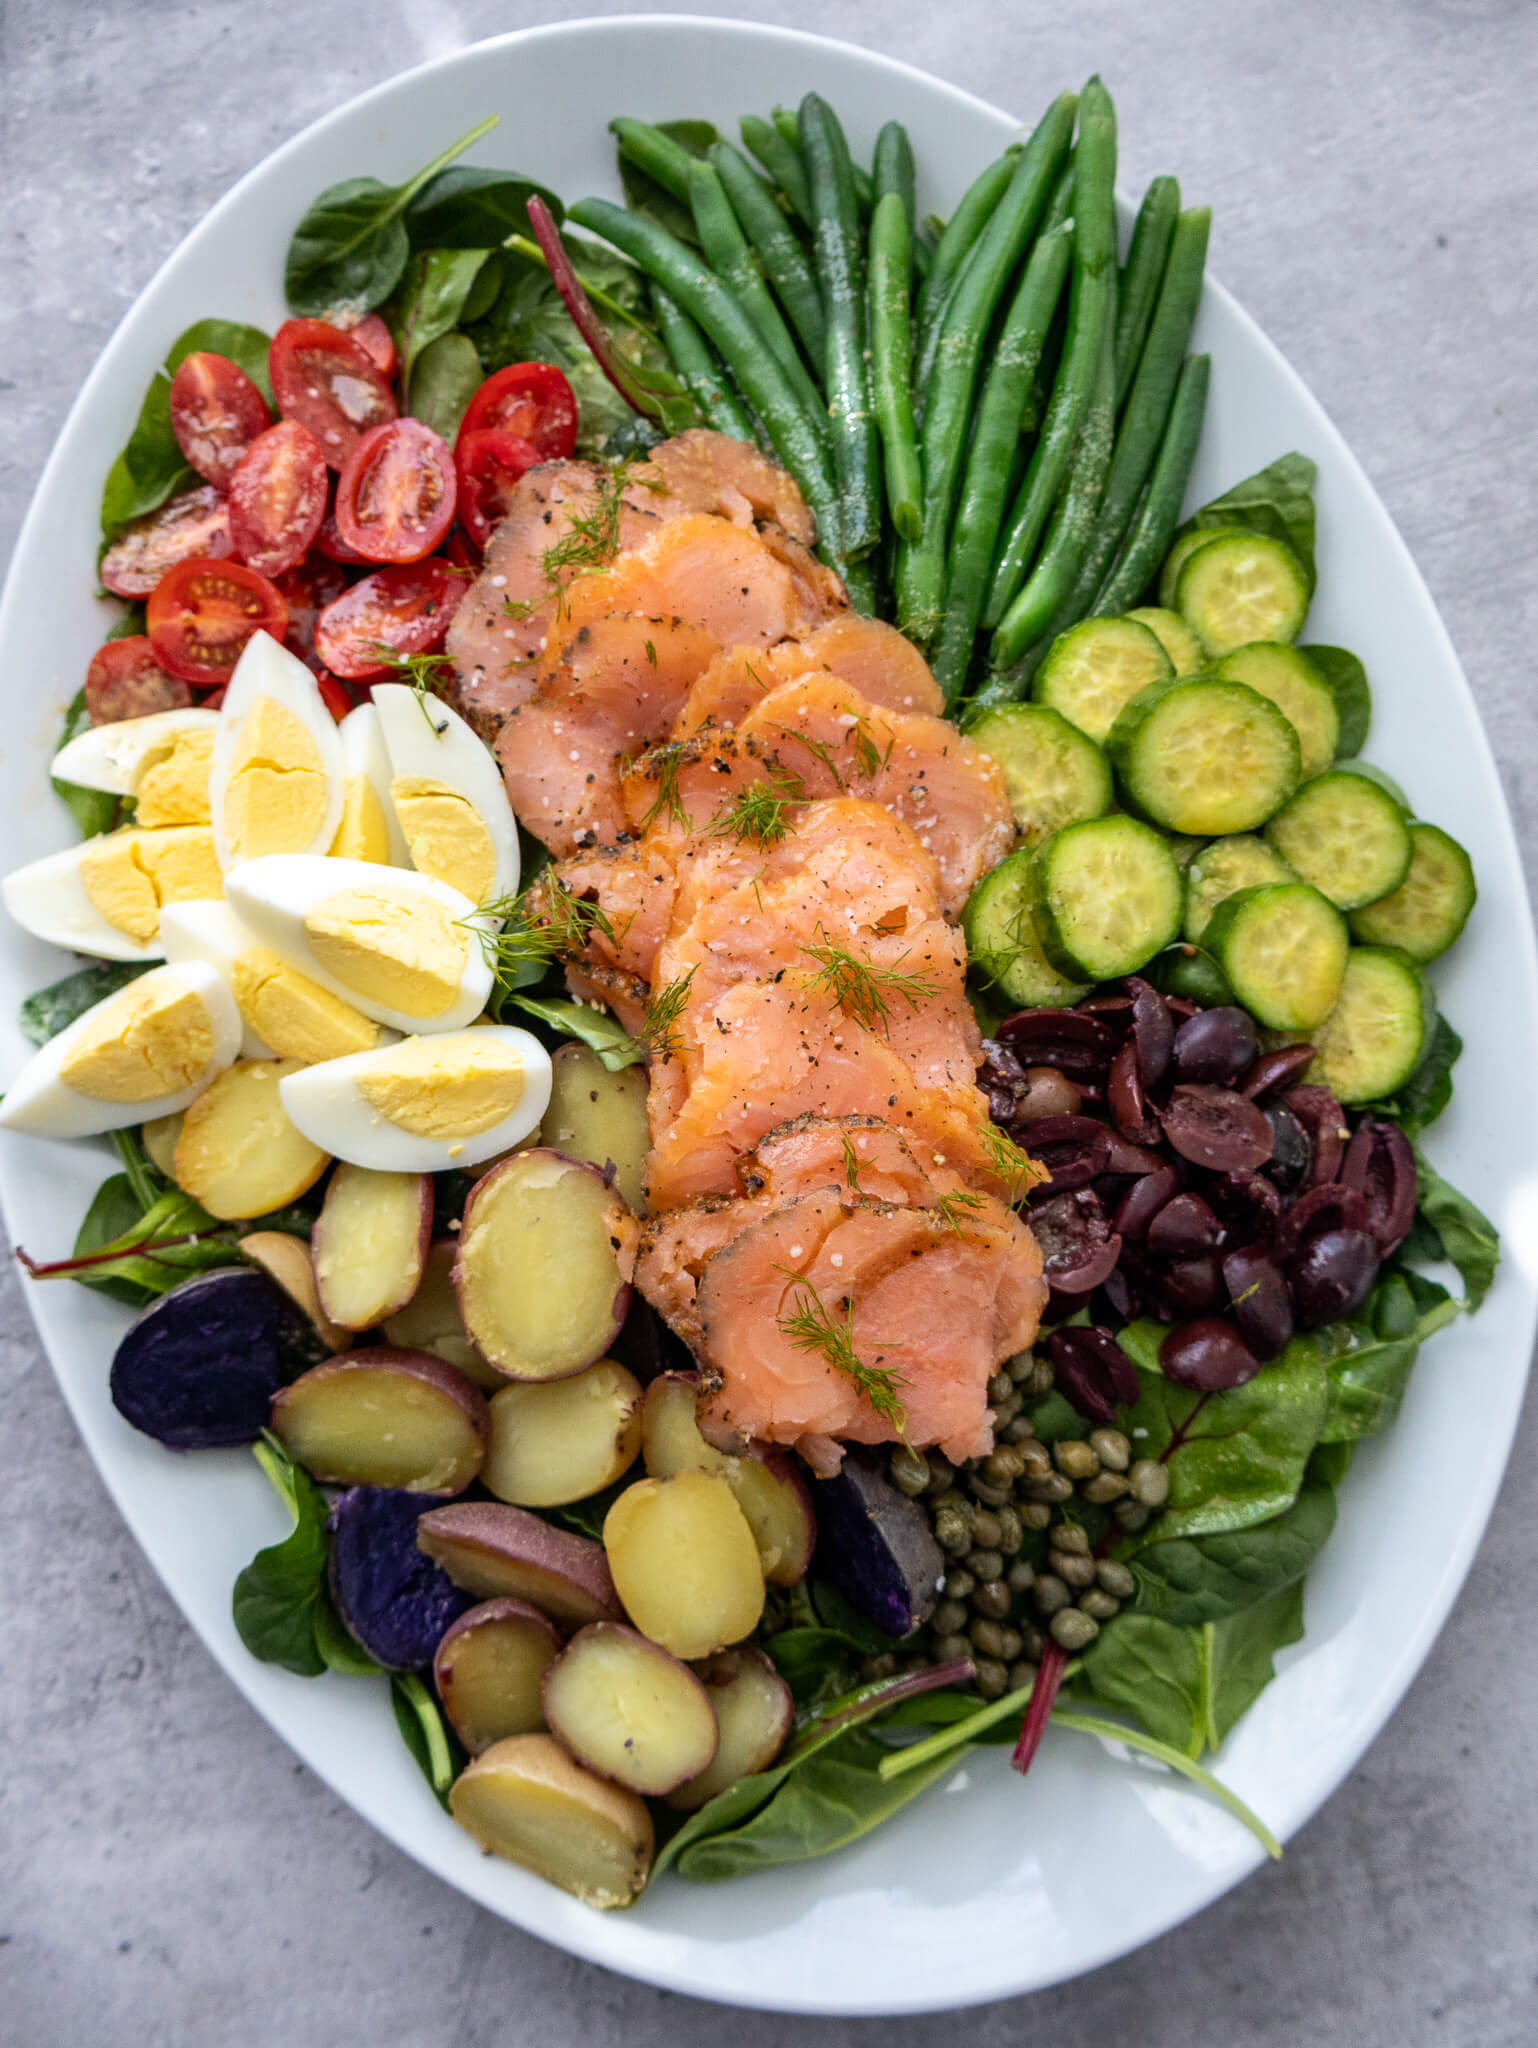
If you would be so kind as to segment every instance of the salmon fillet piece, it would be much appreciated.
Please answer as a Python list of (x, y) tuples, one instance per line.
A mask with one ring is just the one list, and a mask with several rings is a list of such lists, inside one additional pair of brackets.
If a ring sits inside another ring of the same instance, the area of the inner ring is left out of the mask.
[[(690, 843), (665, 833), (653, 833), (638, 842), (580, 850), (553, 864), (553, 876), (577, 898), (598, 905), (609, 930), (593, 925), (582, 955), (589, 962), (621, 969), (650, 983), (658, 949), (667, 930), (677, 886), (677, 868)], [(543, 886), (536, 882), (530, 896), (530, 915), (538, 920)]]
[(708, 725), (734, 726), (779, 683), (822, 670), (849, 684), (872, 702), (898, 710), (939, 713), (944, 698), (918, 650), (894, 626), (850, 611), (798, 639), (787, 640), (761, 653), (743, 646), (725, 649), (697, 680), (676, 722), (673, 737), (682, 739)]

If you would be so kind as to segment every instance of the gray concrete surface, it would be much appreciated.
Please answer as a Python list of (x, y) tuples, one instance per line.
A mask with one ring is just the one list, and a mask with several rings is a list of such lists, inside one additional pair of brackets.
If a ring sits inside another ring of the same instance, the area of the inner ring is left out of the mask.
[[(386, 2040), (403, 2048), (706, 2043), (723, 2023), (745, 2048), (795, 2037), (818, 2048), (875, 2038), (872, 2024), (727, 2015), (605, 1975), (492, 1920), (395, 1853), (295, 1763), (207, 1660), (126, 1536), (76, 1442), (7, 1270), (0, 1282), (0, 1510), (5, 1566), (0, 1625), (0, 2040), (10, 2048), (215, 2048)], [(1538, 622), (1538, 409), (1533, 332), (1538, 321), (1538, 13), (1529, 0), (1263, 0), (1227, 8), (1190, 0), (818, 0), (752, 11), (874, 45), (1023, 110), (1096, 67), (1113, 83), (1124, 117), (1126, 190), (1169, 165), (1217, 210), (1214, 265), (1319, 393), (1386, 498), (1440, 602), (1481, 704), (1531, 858), (1538, 849), (1538, 731), (1532, 713)], [(1487, 1541), (1457, 1611), (1408, 1699), (1362, 1767), (1274, 1868), (1160, 1943), (1071, 1987), (969, 2014), (884, 2024), (903, 2048), (968, 2036), (989, 2048), (1037, 2035), (1168, 2048), (1513, 2048), (1538, 2040), (1538, 1893), (1530, 1857), (1538, 1775), (1538, 1435), (1530, 1413)], [(0, 282), (0, 547), (8, 544), (71, 396), (132, 296), (211, 200), (290, 132), (366, 85), (463, 42), (540, 19), (539, 7), (479, 0), (267, 0), (2, 0), (0, 66), (6, 166)]]

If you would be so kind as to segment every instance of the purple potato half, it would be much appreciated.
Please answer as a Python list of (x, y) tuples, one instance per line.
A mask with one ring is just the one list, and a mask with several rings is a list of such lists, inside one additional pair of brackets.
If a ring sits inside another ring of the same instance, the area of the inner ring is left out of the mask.
[(337, 1496), (330, 1518), (329, 1582), (334, 1603), (345, 1626), (368, 1655), (390, 1670), (420, 1670), (432, 1664), (440, 1642), (453, 1623), (475, 1604), (473, 1596), (454, 1584), (446, 1572), (417, 1546), (417, 1523), (422, 1514), (443, 1504), (436, 1496), (359, 1485)]
[(813, 1482), (811, 1491), (817, 1517), (819, 1570), (862, 1616), (894, 1638), (906, 1637), (928, 1619), (938, 1601), (945, 1563), (925, 1512), (889, 1482), (877, 1455), (864, 1447), (849, 1447), (838, 1475)]

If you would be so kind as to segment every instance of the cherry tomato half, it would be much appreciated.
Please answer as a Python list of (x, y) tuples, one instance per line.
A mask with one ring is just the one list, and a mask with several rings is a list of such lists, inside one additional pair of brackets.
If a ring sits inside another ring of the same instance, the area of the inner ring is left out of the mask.
[(458, 479), (458, 513), (465, 530), (477, 547), (484, 549), (493, 527), (507, 512), (517, 480), (542, 459), (534, 443), (516, 434), (496, 428), (459, 436), (455, 456)]
[(373, 312), (357, 318), (338, 318), (334, 323), (353, 335), (364, 347), (387, 378), (392, 378), (397, 368), (397, 352), (395, 340), (387, 323), (379, 313)]
[(242, 458), (231, 480), (229, 494), (230, 530), (235, 556), (268, 578), (276, 576), (302, 562), (317, 535), (326, 511), (329, 482), (324, 455), (314, 435), (293, 419), (283, 419), (256, 438)]
[(358, 337), (321, 320), (298, 319), (285, 322), (278, 330), (269, 349), (270, 377), (280, 413), (304, 426), (315, 436), (330, 467), (340, 469), (363, 432), (395, 417), (397, 409), (388, 378)]
[(227, 681), (245, 645), (256, 631), (264, 630), (281, 642), (286, 628), (287, 612), (282, 595), (268, 579), (244, 564), (226, 561), (191, 560), (176, 564), (162, 577), (146, 606), (149, 636), (156, 658), (167, 671), (199, 687), (213, 688)]
[(550, 364), (528, 362), (509, 365), (489, 376), (471, 398), (458, 431), (460, 445), (471, 434), (496, 429), (517, 435), (535, 444), (541, 461), (569, 457), (575, 448), (578, 406), (566, 375)]
[(315, 630), (316, 654), (334, 674), (352, 681), (370, 681), (390, 675), (391, 667), (376, 658), (380, 646), (400, 654), (429, 652), (440, 646), (467, 585), (464, 576), (439, 558), (432, 556), (420, 562), (384, 568), (354, 584), (320, 614)]
[(170, 417), (175, 438), (188, 464), (215, 485), (226, 486), (246, 449), (270, 424), (269, 409), (253, 380), (230, 359), (212, 352), (195, 352), (185, 357), (173, 376), (169, 394)]
[(317, 553), (335, 563), (350, 566), (367, 565), (367, 559), (343, 540), (337, 526), (334, 508), (328, 508), (314, 543), (314, 548)]
[(322, 700), (336, 722), (340, 723), (355, 707), (353, 696), (344, 684), (325, 670), (317, 672), (317, 686)]
[(233, 553), (226, 494), (206, 483), (174, 497), (156, 510), (130, 522), (105, 552), (99, 573), (106, 589), (126, 598), (148, 597), (167, 569), (177, 562), (192, 558), (220, 559)]
[(340, 539), (368, 560), (384, 563), (411, 563), (433, 552), (454, 519), (456, 494), (455, 462), (447, 443), (426, 424), (408, 417), (373, 428), (358, 441), (338, 479), (334, 512)]
[(341, 595), (348, 586), (349, 578), (341, 566), (313, 549), (305, 561), (274, 579), (287, 607), (289, 621), (284, 644), (317, 672), (321, 667), (314, 649), (314, 628), (319, 612)]
[(159, 662), (148, 636), (132, 635), (105, 643), (90, 660), (84, 686), (86, 706), (93, 726), (190, 706), (193, 696), (186, 681), (168, 674)]

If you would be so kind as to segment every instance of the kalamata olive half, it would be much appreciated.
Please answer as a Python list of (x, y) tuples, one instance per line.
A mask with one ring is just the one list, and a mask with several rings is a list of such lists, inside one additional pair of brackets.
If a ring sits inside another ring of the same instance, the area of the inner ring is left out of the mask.
[(1220, 1259), (1214, 1253), (1204, 1253), (1175, 1261), (1164, 1269), (1158, 1281), (1161, 1297), (1172, 1313), (1178, 1316), (1203, 1315), (1221, 1308), (1227, 1300)]
[(997, 1037), (1011, 1050), (1022, 1066), (1050, 1065), (1075, 1080), (1103, 1080), (1117, 1045), (1117, 1034), (1096, 1016), (1081, 1011), (1040, 1009), (1019, 1012), (999, 1025)]
[(1144, 1087), (1150, 1089), (1158, 1087), (1168, 1070), (1175, 1036), (1174, 1024), (1163, 995), (1140, 977), (1128, 976), (1123, 983), (1132, 999), (1133, 1038), (1140, 1078)]
[(1293, 1193), (1306, 1185), (1313, 1160), (1313, 1149), (1311, 1140), (1296, 1116), (1283, 1103), (1265, 1104), (1264, 1112), (1273, 1132), (1273, 1153), (1268, 1165), (1269, 1176), (1284, 1193)]
[(1217, 1317), (1204, 1317), (1172, 1330), (1161, 1342), (1159, 1360), (1161, 1371), (1167, 1379), (1187, 1389), (1207, 1393), (1227, 1390), (1246, 1383), (1260, 1370), (1260, 1362), (1247, 1347), (1229, 1322)]
[(1138, 1178), (1122, 1197), (1113, 1215), (1113, 1229), (1125, 1238), (1141, 1239), (1164, 1206), (1180, 1194), (1180, 1175), (1173, 1166), (1163, 1166)]
[(1241, 1090), (1249, 1099), (1257, 1100), (1274, 1091), (1298, 1083), (1313, 1061), (1315, 1048), (1309, 1044), (1295, 1044), (1260, 1054), (1240, 1083)]
[(1147, 1250), (1153, 1257), (1175, 1259), (1190, 1258), (1217, 1248), (1223, 1236), (1222, 1227), (1211, 1206), (1198, 1194), (1187, 1192), (1176, 1195), (1159, 1209), (1145, 1235)]
[(1361, 1195), (1338, 1182), (1306, 1190), (1286, 1211), (1276, 1235), (1277, 1256), (1285, 1262), (1293, 1260), (1314, 1238), (1327, 1231), (1342, 1230), (1371, 1232), (1368, 1206)]
[(1140, 1387), (1137, 1372), (1111, 1333), (1103, 1328), (1077, 1326), (1053, 1332), (1048, 1347), (1056, 1388), (1085, 1417), (1103, 1425), (1112, 1424), (1118, 1406), (1132, 1405), (1139, 1399)]
[(1414, 1219), (1418, 1189), (1418, 1177), (1413, 1148), (1402, 1130), (1391, 1122), (1364, 1117), (1347, 1147), (1340, 1175), (1341, 1185), (1363, 1196), (1367, 1212), (1367, 1225), (1384, 1257), (1405, 1239)]
[(1283, 1104), (1298, 1120), (1309, 1137), (1313, 1150), (1313, 1159), (1309, 1177), (1309, 1187), (1331, 1183), (1337, 1178), (1350, 1134), (1342, 1106), (1329, 1089), (1314, 1083), (1289, 1089), (1282, 1098)]
[(1027, 1218), (1043, 1253), (1044, 1276), (1055, 1293), (1085, 1295), (1101, 1284), (1116, 1265), (1122, 1241), (1110, 1231), (1101, 1202), (1091, 1189), (1085, 1188), (1052, 1195), (1044, 1201), (1032, 1202)]
[(1223, 1259), (1223, 1277), (1229, 1292), (1231, 1312), (1248, 1349), (1263, 1362), (1283, 1351), (1293, 1335), (1294, 1319), (1287, 1286), (1281, 1270), (1261, 1248), (1251, 1245), (1231, 1252)]
[(1211, 1084), (1178, 1084), (1161, 1114), (1166, 1139), (1176, 1152), (1196, 1165), (1221, 1172), (1259, 1168), (1270, 1158), (1273, 1146), (1272, 1130), (1262, 1110), (1232, 1090)]
[(1050, 1066), (1032, 1066), (1025, 1070), (1022, 1090), (1017, 1093), (1013, 1119), (1018, 1123), (1034, 1122), (1041, 1119), (1076, 1116), (1082, 1100), (1082, 1091), (1060, 1069)]
[(1110, 1142), (1106, 1173), (1119, 1176), (1139, 1176), (1154, 1173), (1172, 1164), (1162, 1145), (1162, 1129), (1150, 1144), (1135, 1144), (1123, 1138), (1115, 1130), (1108, 1133)]
[(1134, 1144), (1147, 1145), (1158, 1142), (1161, 1135), (1160, 1125), (1147, 1104), (1135, 1038), (1128, 1037), (1112, 1061), (1107, 1084), (1107, 1104), (1119, 1133)]
[(1228, 1005), (1202, 1010), (1182, 1024), (1174, 1036), (1173, 1056), (1176, 1073), (1182, 1081), (1232, 1085), (1250, 1069), (1259, 1047), (1255, 1027), (1247, 1012)]
[(1309, 1330), (1349, 1317), (1363, 1303), (1373, 1286), (1379, 1266), (1378, 1245), (1370, 1232), (1364, 1229), (1328, 1229), (1310, 1238), (1287, 1270), (1298, 1324)]
[(1279, 1224), (1285, 1206), (1283, 1198), (1267, 1173), (1244, 1171), (1222, 1175), (1206, 1185), (1207, 1198), (1224, 1226), (1230, 1241), (1248, 1242), (1269, 1237)]
[(1036, 1117), (1023, 1133), (1032, 1158), (1045, 1168), (1050, 1178), (1046, 1185), (1048, 1194), (1058, 1194), (1087, 1187), (1105, 1169), (1109, 1150), (1109, 1135), (1104, 1125), (1089, 1117), (1067, 1114)]

